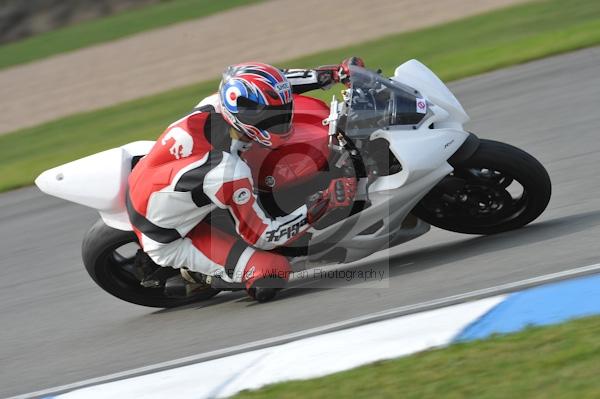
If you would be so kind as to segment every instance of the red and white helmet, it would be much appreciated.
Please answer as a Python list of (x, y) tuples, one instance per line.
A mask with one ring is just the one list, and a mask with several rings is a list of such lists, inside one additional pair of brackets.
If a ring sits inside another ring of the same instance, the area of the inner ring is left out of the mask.
[(220, 84), (219, 91), (219, 97), (222, 115), (228, 123), (254, 140), (266, 146), (275, 148), (283, 144), (291, 134), (293, 110), (293, 99), (291, 85), (285, 76), (278, 68), (262, 63), (243, 63), (228, 67)]

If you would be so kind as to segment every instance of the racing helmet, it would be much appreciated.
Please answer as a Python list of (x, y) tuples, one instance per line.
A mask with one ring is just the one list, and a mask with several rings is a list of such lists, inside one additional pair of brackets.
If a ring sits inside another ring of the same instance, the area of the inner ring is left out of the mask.
[(223, 75), (218, 94), (223, 118), (233, 127), (263, 145), (273, 148), (279, 147), (288, 139), (292, 132), (293, 98), (291, 84), (280, 70), (267, 64), (251, 62), (233, 65), (228, 67)]

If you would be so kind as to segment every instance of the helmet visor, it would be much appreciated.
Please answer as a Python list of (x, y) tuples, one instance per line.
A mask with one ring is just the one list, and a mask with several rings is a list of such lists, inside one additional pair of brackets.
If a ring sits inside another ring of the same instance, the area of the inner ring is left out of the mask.
[(287, 134), (291, 129), (293, 110), (293, 102), (281, 105), (267, 105), (259, 104), (245, 97), (239, 97), (237, 100), (237, 107), (238, 111), (237, 116), (242, 123), (254, 126), (261, 130), (265, 130), (274, 134)]

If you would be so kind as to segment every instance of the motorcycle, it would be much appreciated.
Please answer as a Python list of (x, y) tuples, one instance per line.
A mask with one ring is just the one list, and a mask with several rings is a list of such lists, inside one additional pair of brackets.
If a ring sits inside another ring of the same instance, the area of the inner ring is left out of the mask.
[[(397, 246), (428, 232), (431, 225), (459, 233), (488, 235), (519, 228), (533, 221), (545, 210), (551, 195), (551, 183), (547, 171), (533, 156), (511, 145), (478, 137), (463, 128), (469, 117), (455, 96), (431, 70), (414, 59), (396, 67), (393, 77), (351, 65), (350, 84), (339, 103), (335, 96), (329, 107), (320, 100), (302, 95), (295, 96), (294, 133), (288, 143), (275, 151), (255, 144), (241, 155), (252, 168), (260, 204), (273, 217), (285, 214), (302, 205), (306, 197), (327, 186), (330, 180), (337, 177), (355, 177), (358, 183), (356, 198), (351, 208), (333, 212), (288, 246), (274, 250), (289, 257), (293, 270), (302, 270), (321, 263), (347, 263), (364, 258), (380, 250)], [(44, 172), (36, 179), (36, 185), (45, 193), (96, 209), (101, 217), (84, 236), (82, 247), (83, 262), (92, 279), (107, 292), (128, 302), (153, 307), (173, 307), (209, 298), (224, 290), (234, 290), (242, 288), (210, 277), (202, 289), (184, 293), (168, 289), (171, 283), (182, 276), (173, 276), (161, 289), (144, 287), (139, 283), (144, 278), (136, 264), (139, 245), (130, 224), (124, 201), (128, 175), (138, 162), (154, 145), (154, 141), (138, 141), (71, 162)], [(225, 225), (229, 218), (215, 210), (210, 223), (221, 220)], [(295, 234), (288, 226), (277, 234)]]

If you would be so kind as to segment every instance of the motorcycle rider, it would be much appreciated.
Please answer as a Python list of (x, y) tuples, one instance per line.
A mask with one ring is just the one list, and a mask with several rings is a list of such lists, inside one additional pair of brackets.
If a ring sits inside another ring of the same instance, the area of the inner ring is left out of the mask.
[[(144, 252), (141, 263), (147, 273), (142, 285), (161, 287), (169, 273), (165, 269), (182, 268), (196, 273), (181, 273), (200, 282), (197, 276), (216, 276), (229, 283), (242, 283), (250, 296), (260, 301), (270, 300), (287, 280), (291, 270), (287, 258), (268, 251), (296, 239), (321, 217), (337, 208), (350, 206), (356, 190), (356, 179), (342, 178), (333, 180), (328, 188), (310, 197), (305, 205), (285, 216), (274, 218), (268, 216), (257, 201), (250, 168), (239, 156), (253, 141), (274, 149), (284, 144), (293, 132), (293, 111), (294, 95), (318, 88), (326, 89), (339, 82), (348, 83), (350, 64), (365, 66), (361, 59), (352, 56), (339, 65), (307, 69), (280, 70), (270, 65), (255, 62), (232, 65), (226, 69), (217, 93), (201, 101), (192, 113), (172, 123), (159, 138), (149, 154), (140, 160), (130, 175), (126, 203), (131, 222)], [(235, 223), (237, 238), (210, 224), (210, 212), (217, 208), (228, 210)]]

